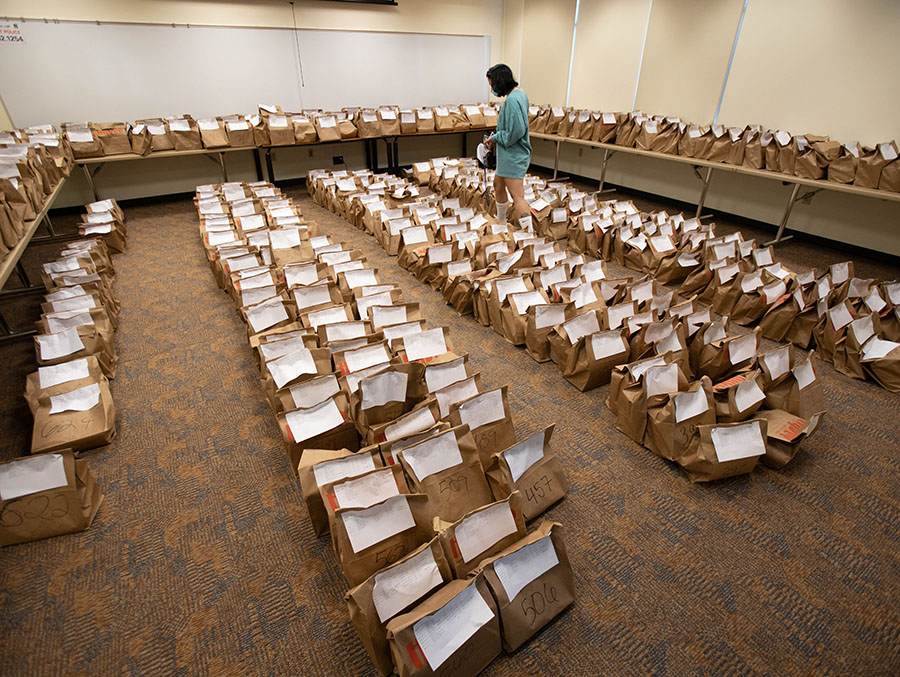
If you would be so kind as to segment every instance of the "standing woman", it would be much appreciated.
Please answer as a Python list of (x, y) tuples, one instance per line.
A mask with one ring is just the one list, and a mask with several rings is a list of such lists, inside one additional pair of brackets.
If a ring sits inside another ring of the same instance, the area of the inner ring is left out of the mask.
[(486, 76), (494, 94), (499, 97), (506, 97), (498, 117), (497, 130), (489, 137), (487, 145), (496, 147), (497, 165), (494, 183), (495, 198), (497, 205), (497, 217), (502, 222), (506, 221), (510, 197), (513, 202), (513, 215), (516, 220), (530, 214), (530, 209), (524, 197), (524, 178), (531, 161), (532, 151), (529, 138), (528, 117), (529, 102), (527, 96), (513, 76), (511, 69), (506, 64), (496, 64), (487, 71)]

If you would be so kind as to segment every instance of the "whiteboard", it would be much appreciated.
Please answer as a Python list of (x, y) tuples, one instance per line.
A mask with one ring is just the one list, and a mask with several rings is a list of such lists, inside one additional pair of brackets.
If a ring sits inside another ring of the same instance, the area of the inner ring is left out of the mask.
[[(485, 73), (490, 64), (490, 36), (473, 36), (302, 29), (270, 29), (239, 27), (200, 27), (31, 21), (21, 24), (25, 43), (0, 46), (0, 79), (4, 101), (15, 125), (22, 126), (70, 121), (132, 121), (136, 119), (188, 113), (196, 117), (255, 112), (259, 103), (280, 105), (291, 112), (307, 108), (337, 109), (347, 106), (397, 105), (407, 107), (485, 101), (488, 97)], [(297, 57), (298, 42), (302, 75), (302, 82)]]

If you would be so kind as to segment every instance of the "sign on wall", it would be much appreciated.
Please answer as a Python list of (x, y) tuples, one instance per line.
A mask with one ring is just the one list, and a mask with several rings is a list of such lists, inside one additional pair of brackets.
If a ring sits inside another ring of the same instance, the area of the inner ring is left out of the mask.
[(9, 45), (26, 43), (21, 29), (22, 23), (18, 21), (0, 20), (0, 44)]

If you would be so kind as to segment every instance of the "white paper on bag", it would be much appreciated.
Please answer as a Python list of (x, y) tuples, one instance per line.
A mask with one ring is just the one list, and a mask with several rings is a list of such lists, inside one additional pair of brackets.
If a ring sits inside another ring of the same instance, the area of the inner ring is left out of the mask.
[(770, 373), (772, 379), (776, 379), (788, 372), (790, 365), (790, 359), (789, 346), (785, 345), (768, 353), (762, 355), (761, 359)]
[(403, 450), (402, 454), (411, 469), (416, 480), (420, 482), (429, 476), (463, 463), (456, 436), (453, 430), (440, 435)]
[(629, 349), (620, 332), (621, 331), (615, 331), (600, 332), (590, 335), (590, 342), (594, 360), (599, 361), (612, 356), (621, 354), (628, 351)]
[(308, 408), (316, 405), (331, 397), (339, 391), (340, 387), (335, 376), (332, 373), (321, 377), (312, 379), (293, 386), (289, 389), (292, 400), (297, 408)]
[(344, 357), (347, 367), (350, 372), (355, 372), (379, 364), (390, 361), (390, 357), (385, 345), (380, 343), (355, 350), (345, 352)]
[(371, 473), (361, 477), (344, 482), (333, 487), (335, 498), (339, 508), (367, 508), (392, 497), (400, 495), (393, 473), (389, 467), (377, 472)]
[(435, 328), (407, 336), (403, 338), (403, 344), (407, 359), (409, 362), (434, 357), (446, 353), (447, 349), (442, 328)]
[(369, 508), (344, 513), (340, 515), (354, 553), (358, 553), (394, 535), (415, 527), (415, 521), (405, 496), (396, 496)]
[(57, 414), (69, 411), (86, 411), (92, 408), (98, 404), (100, 400), (100, 384), (92, 384), (66, 393), (53, 396), (50, 397), (50, 414)]
[(292, 411), (285, 414), (285, 419), (294, 442), (301, 442), (319, 435), (337, 427), (344, 422), (344, 417), (332, 398), (311, 408)]
[(535, 325), (536, 329), (540, 329), (561, 324), (565, 319), (565, 306), (561, 304), (539, 305), (535, 307)]
[(502, 453), (509, 467), (513, 482), (517, 482), (527, 470), (544, 457), (544, 445), (545, 431), (541, 431), (518, 443)]
[(892, 351), (900, 347), (900, 343), (882, 339), (875, 337), (866, 343), (861, 349), (860, 356), (860, 361), (870, 361), (884, 358)]
[(247, 308), (246, 313), (248, 321), (253, 329), (254, 333), (258, 333), (278, 323), (290, 319), (280, 297)]
[(644, 378), (645, 388), (647, 397), (674, 393), (678, 391), (678, 368), (677, 364), (667, 364), (669, 365), (651, 367), (645, 371)]
[(349, 320), (347, 310), (345, 306), (338, 306), (336, 307), (326, 308), (322, 310), (312, 312), (307, 315), (308, 321), (310, 325), (313, 329), (317, 330), (320, 325), (347, 321)]
[(361, 409), (366, 410), (392, 402), (402, 402), (406, 400), (408, 381), (408, 374), (404, 372), (389, 371), (370, 376), (360, 383), (361, 401)]
[(357, 453), (343, 458), (320, 462), (313, 467), (313, 472), (317, 488), (339, 480), (363, 474), (376, 468), (373, 458), (371, 453)]
[(502, 394), (502, 389), (496, 389), (483, 393), (479, 396), (460, 405), (459, 411), (461, 422), (468, 425), (472, 431), (485, 425), (504, 419), (506, 415)]
[(461, 357), (442, 364), (428, 365), (425, 371), (425, 380), (429, 394), (441, 389), (451, 384), (466, 378), (467, 376), (464, 358)]
[(709, 404), (706, 392), (701, 387), (695, 391), (678, 393), (674, 396), (675, 408), (675, 420), (678, 424), (683, 421), (705, 413), (709, 408)]
[(426, 406), (401, 417), (398, 421), (386, 427), (384, 431), (385, 441), (391, 441), (402, 438), (427, 429), (433, 426), (437, 422), (429, 407)]
[(743, 424), (727, 427), (717, 427), (710, 432), (717, 459), (720, 463), (763, 455), (766, 449), (762, 435), (759, 421), (752, 421)]
[(734, 396), (736, 405), (739, 412), (744, 412), (766, 397), (758, 385), (755, 379), (742, 381), (736, 388)]
[(494, 570), (510, 601), (514, 600), (521, 590), (527, 585), (559, 563), (558, 557), (550, 535), (545, 537), (495, 561), (493, 565)]
[(267, 363), (266, 367), (273, 379), (277, 388), (281, 388), (288, 383), (301, 375), (318, 373), (310, 350), (303, 348), (299, 348)]
[(452, 405), (466, 400), (479, 394), (479, 390), (474, 377), (470, 377), (451, 384), (440, 390), (435, 392), (441, 417), (445, 417), (449, 415)]
[(84, 349), (85, 347), (79, 335), (76, 326), (60, 332), (36, 336), (41, 358), (46, 361), (54, 360), (67, 355), (72, 354)]
[(596, 333), (600, 331), (599, 322), (596, 311), (590, 311), (562, 323), (570, 342), (573, 346), (582, 337)]
[(42, 367), (38, 369), (40, 387), (43, 389), (49, 388), (59, 384), (89, 377), (89, 372), (88, 361), (86, 357), (57, 365)]
[(443, 579), (436, 563), (431, 547), (426, 547), (423, 551), (401, 563), (396, 564), (389, 569), (376, 574), (372, 592), (373, 602), (380, 621), (384, 623), (404, 609), (421, 599), (429, 592), (443, 583)]
[(479, 592), (474, 581), (439, 610), (414, 624), (413, 631), (417, 641), (431, 669), (435, 671), (457, 650), (483, 626), (494, 618), (494, 614)]
[(63, 456), (59, 454), (44, 454), (30, 457), (18, 459), (12, 462), (0, 465), (0, 500), (6, 501), (43, 491), (67, 486), (68, 482), (66, 475)]
[(468, 563), (502, 539), (510, 534), (515, 533), (517, 528), (509, 502), (502, 502), (482, 509), (470, 515), (462, 520), (455, 529), (455, 537), (464, 562)]
[(734, 339), (728, 343), (728, 353), (730, 364), (735, 365), (748, 360), (751, 360), (756, 353), (758, 342), (758, 336), (755, 332)]

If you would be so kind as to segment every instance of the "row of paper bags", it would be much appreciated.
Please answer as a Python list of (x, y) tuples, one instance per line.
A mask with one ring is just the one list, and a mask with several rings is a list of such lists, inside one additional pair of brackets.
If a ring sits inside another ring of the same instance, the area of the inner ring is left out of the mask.
[(72, 158), (68, 144), (61, 141), (58, 134), (43, 131), (39, 128), (31, 128), (30, 132), (18, 136), (12, 133), (0, 132), (0, 261), (21, 241), (28, 231), (28, 222), (34, 220), (58, 185), (71, 170)]
[(857, 141), (844, 144), (819, 135), (795, 135), (783, 130), (767, 130), (758, 125), (735, 127), (690, 124), (677, 117), (645, 114), (639, 111), (624, 113), (605, 112), (548, 106), (530, 106), (529, 111), (529, 126), (532, 131), (683, 156), (782, 173), (809, 179), (825, 179), (866, 188), (900, 191), (900, 158), (895, 141), (886, 141), (873, 148), (861, 146)]
[(106, 445), (116, 437), (115, 409), (107, 380), (115, 376), (117, 361), (114, 339), (120, 308), (111, 290), (115, 274), (110, 253), (124, 251), (125, 226), (123, 213), (113, 199), (88, 204), (79, 233), (89, 238), (68, 243), (56, 260), (42, 264), (42, 278), (47, 289), (34, 340), (38, 369), (26, 377), (25, 399), (34, 418), (30, 457), (17, 459), (0, 464), (0, 507), (4, 516), (0, 521), (0, 546), (25, 542), (87, 529), (98, 512), (102, 496), (90, 468), (78, 452)]
[(196, 197), (204, 246), (218, 283), (229, 293), (248, 325), (249, 342), (259, 361), (262, 386), (279, 424), (291, 464), (298, 476), (315, 533), (330, 532), (338, 564), (352, 589), (346, 596), (354, 624), (379, 673), (427, 674), (447, 667), (474, 675), (505, 648), (513, 650), (573, 601), (572, 577), (558, 525), (544, 521), (528, 536), (524, 525), (566, 494), (568, 484), (549, 444), (553, 426), (517, 443), (506, 387), (484, 390), (466, 355), (452, 352), (447, 328), (428, 329), (416, 303), (404, 303), (400, 288), (381, 282), (360, 253), (317, 233), (316, 225), (304, 222), (300, 209), (268, 183), (199, 186)]
[[(306, 110), (296, 113), (285, 111), (279, 106), (261, 105), (255, 114), (193, 118), (190, 114), (142, 119), (133, 122), (67, 122), (60, 125), (66, 144), (76, 159), (134, 153), (141, 155), (162, 151), (181, 151), (235, 147), (279, 146), (407, 134), (489, 128), (496, 126), (497, 110), (492, 104), (483, 103), (409, 109), (387, 106), (375, 108), (345, 108), (339, 111)], [(6, 133), (7, 143), (16, 143), (29, 137), (27, 129)], [(56, 128), (46, 124), (49, 134), (54, 134)]]

